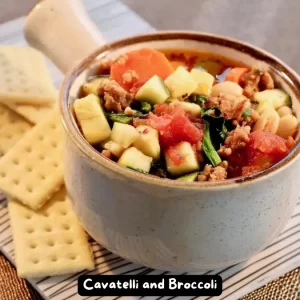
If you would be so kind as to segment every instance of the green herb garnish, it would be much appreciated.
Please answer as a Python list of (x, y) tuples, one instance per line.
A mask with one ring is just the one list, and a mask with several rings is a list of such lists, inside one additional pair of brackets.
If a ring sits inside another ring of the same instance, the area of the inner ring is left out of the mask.
[(203, 107), (204, 103), (207, 101), (207, 97), (206, 97), (202, 95), (200, 95), (192, 94), (189, 98), (190, 102), (197, 104), (202, 107)]
[(113, 122), (120, 122), (118, 123), (128, 124), (133, 120), (134, 116), (130, 116), (122, 113), (106, 113), (108, 119)]
[(152, 109), (152, 107), (150, 103), (146, 102), (141, 102), (141, 111), (145, 113), (149, 113)]
[(249, 109), (245, 109), (242, 115), (244, 117), (250, 117), (252, 114), (251, 110)]

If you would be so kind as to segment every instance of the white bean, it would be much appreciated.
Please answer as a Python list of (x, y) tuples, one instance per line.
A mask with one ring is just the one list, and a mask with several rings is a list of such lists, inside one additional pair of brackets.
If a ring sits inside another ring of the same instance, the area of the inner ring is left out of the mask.
[(287, 139), (289, 136), (293, 136), (296, 131), (298, 125), (298, 121), (296, 117), (292, 115), (286, 115), (280, 118), (280, 119), (278, 128), (276, 134), (283, 138)]
[(278, 114), (274, 109), (269, 109), (271, 110), (265, 110), (261, 115), (257, 121), (254, 127), (254, 131), (258, 130), (262, 130), (266, 132), (276, 133), (278, 129), (280, 118)]
[(292, 115), (292, 111), (290, 107), (286, 106), (283, 106), (277, 110), (277, 114), (278, 113), (280, 117), (282, 117), (286, 115)]
[(236, 83), (228, 81), (227, 81), (216, 84), (212, 87), (211, 94), (213, 97), (219, 96), (220, 93), (225, 94), (231, 94), (237, 96), (241, 96), (243, 93), (243, 89)]

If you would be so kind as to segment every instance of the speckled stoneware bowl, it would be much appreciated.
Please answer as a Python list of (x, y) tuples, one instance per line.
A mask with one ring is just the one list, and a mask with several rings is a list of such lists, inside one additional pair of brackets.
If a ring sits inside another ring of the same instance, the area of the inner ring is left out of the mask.
[[(298, 75), (281, 61), (267, 52), (245, 43), (224, 37), (194, 32), (162, 32), (129, 38), (110, 44), (103, 45), (103, 40), (86, 16), (76, 0), (65, 1), (63, 7), (56, 4), (61, 1), (45, 0), (29, 14), (25, 27), (25, 36), (32, 45), (45, 53), (64, 71), (82, 57), (88, 56), (67, 75), (61, 90), (60, 106), (66, 135), (65, 162), (65, 180), (67, 189), (75, 210), (84, 227), (94, 239), (111, 251), (131, 261), (153, 268), (168, 270), (195, 271), (225, 267), (245, 260), (268, 245), (283, 228), (290, 216), (296, 200), (296, 179), (299, 174), (299, 142), (286, 158), (268, 170), (246, 177), (242, 177), (219, 182), (189, 183), (165, 180), (137, 173), (122, 167), (98, 154), (82, 137), (77, 127), (70, 108), (77, 95), (79, 87), (93, 71), (93, 66), (100, 57), (113, 58), (125, 52), (142, 47), (195, 49), (217, 53), (232, 59), (242, 61), (250, 66), (258, 62), (271, 72), (278, 83), (292, 96), (293, 104), (299, 118), (300, 114), (299, 103), (300, 84)], [(95, 52), (87, 56), (88, 53), (97, 48)]]

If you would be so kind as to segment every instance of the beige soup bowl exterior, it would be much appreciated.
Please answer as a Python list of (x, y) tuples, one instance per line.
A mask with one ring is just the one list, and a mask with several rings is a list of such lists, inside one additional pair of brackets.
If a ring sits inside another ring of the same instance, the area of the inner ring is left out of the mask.
[(299, 77), (295, 72), (274, 56), (245, 43), (216, 35), (191, 32), (165, 32), (129, 38), (110, 44), (105, 44), (101, 35), (88, 18), (80, 1), (74, 0), (65, 0), (63, 7), (58, 0), (45, 0), (33, 9), (27, 19), (24, 30), (26, 38), (32, 46), (42, 50), (65, 73), (73, 64), (77, 65), (65, 78), (61, 91), (60, 103), (63, 123), (66, 134), (65, 159), (65, 183), (77, 215), (88, 233), (97, 241), (111, 251), (131, 261), (153, 268), (166, 270), (197, 271), (225, 267), (243, 261), (267, 246), (278, 234), (288, 221), (296, 202), (299, 170), (299, 143), (286, 159), (266, 171), (248, 177), (209, 183), (187, 183), (158, 179), (123, 168), (103, 157), (85, 141), (78, 130), (70, 108), (77, 95), (79, 87), (93, 71), (94, 62), (101, 57), (113, 58), (125, 52), (142, 47), (194, 49), (213, 52), (235, 60), (239, 60), (249, 65), (259, 62), (272, 73), (278, 83), (292, 95), (294, 107), (299, 117)]

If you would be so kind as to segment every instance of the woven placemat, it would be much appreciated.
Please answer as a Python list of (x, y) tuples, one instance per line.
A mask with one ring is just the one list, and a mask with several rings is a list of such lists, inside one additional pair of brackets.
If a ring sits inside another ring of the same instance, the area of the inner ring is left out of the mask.
[[(298, 268), (277, 279), (263, 287), (240, 299), (241, 300), (300, 300), (300, 268)], [(19, 278), (18, 277), (15, 269), (5, 257), (0, 252), (0, 300), (44, 300), (39, 295), (26, 281)]]

